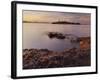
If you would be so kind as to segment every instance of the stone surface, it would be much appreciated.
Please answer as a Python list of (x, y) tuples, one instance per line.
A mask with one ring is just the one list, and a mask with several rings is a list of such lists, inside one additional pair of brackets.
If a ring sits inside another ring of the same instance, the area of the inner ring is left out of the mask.
[(89, 66), (91, 65), (90, 61), (91, 63), (90, 58), (91, 53), (90, 44), (90, 39), (89, 37), (87, 38), (80, 38), (80, 48), (65, 49), (65, 50), (61, 52), (57, 52), (51, 51), (47, 49), (24, 49), (23, 52), (23, 69), (31, 69), (46, 68), (50, 68), (65, 67), (69, 67), (84, 66)]

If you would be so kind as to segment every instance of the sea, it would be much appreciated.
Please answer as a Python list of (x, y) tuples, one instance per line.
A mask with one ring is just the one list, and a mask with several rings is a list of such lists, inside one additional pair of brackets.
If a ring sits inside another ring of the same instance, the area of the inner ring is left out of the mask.
[(22, 43), (23, 49), (33, 49), (31, 48), (38, 49), (46, 49), (54, 51), (62, 51), (66, 49), (75, 48), (79, 48), (80, 46), (78, 42), (71, 42), (70, 39), (61, 39), (53, 38), (49, 38), (47, 34), (49, 32), (56, 32), (64, 34), (70, 34), (74, 35), (78, 37), (88, 37), (90, 36), (90, 32), (91, 30), (90, 25), (80, 25), (72, 24), (74, 25), (70, 24), (58, 24), (42, 23), (23, 23), (22, 32)]

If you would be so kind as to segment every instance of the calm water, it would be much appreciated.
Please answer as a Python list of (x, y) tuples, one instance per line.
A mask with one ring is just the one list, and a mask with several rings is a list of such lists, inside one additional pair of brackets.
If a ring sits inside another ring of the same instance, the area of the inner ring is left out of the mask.
[(66, 39), (62, 40), (57, 39), (53, 38), (55, 39), (51, 39), (47, 36), (47, 32), (59, 32), (65, 34), (73, 34), (79, 37), (83, 37), (90, 36), (90, 25), (75, 25), (59, 24), (53, 24), (37, 23), (23, 23), (23, 49), (27, 49), (25, 48), (30, 49), (30, 48), (43, 49), (47, 49), (55, 51), (62, 51), (67, 48), (78, 47), (79, 47), (79, 43), (71, 43), (70, 40)]

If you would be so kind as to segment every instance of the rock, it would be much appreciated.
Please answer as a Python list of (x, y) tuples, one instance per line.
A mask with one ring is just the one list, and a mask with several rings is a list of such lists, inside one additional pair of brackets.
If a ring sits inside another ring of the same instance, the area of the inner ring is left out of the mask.
[(89, 38), (80, 38), (80, 48), (76, 48), (66, 49), (64, 51), (60, 52), (51, 51), (47, 49), (23, 49), (23, 69), (31, 69), (46, 68), (51, 68), (64, 67), (68, 67), (83, 66), (90, 66), (91, 64), (91, 51)]
[(62, 34), (57, 32), (49, 32), (48, 34), (49, 38), (54, 38), (61, 39), (65, 39), (67, 37)]

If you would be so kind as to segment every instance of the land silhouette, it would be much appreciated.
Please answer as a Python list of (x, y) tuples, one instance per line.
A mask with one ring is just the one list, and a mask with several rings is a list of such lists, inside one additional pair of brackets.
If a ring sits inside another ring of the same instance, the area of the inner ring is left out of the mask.
[(56, 24), (69, 24), (76, 25), (80, 25), (80, 23), (74, 22), (64, 21), (60, 21), (48, 22), (42, 22), (34, 21), (36, 22), (32, 21), (23, 21), (23, 23), (43, 23)]

